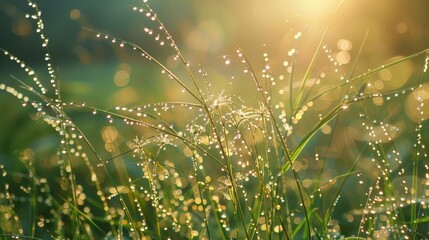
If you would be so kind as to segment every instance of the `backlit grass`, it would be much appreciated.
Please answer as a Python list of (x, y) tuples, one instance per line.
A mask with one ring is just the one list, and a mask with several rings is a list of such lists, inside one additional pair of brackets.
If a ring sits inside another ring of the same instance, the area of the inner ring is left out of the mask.
[[(292, 46), (281, 62), (272, 61), (270, 51), (260, 53), (260, 59), (249, 59), (248, 50), (238, 48), (235, 52), (219, 57), (217, 66), (225, 70), (223, 75), (211, 76), (211, 67), (201, 62), (189, 62), (162, 21), (162, 12), (156, 14), (145, 1), (129, 10), (151, 26), (142, 29), (160, 48), (171, 53), (167, 60), (132, 42), (95, 29), (85, 28), (95, 44), (109, 43), (116, 51), (129, 53), (141, 64), (161, 73), (155, 81), (166, 82), (165, 101), (110, 106), (106, 108), (77, 101), (65, 100), (59, 75), (50, 54), (48, 37), (45, 33), (42, 15), (35, 2), (29, 1), (29, 13), (26, 17), (35, 25), (44, 52), (45, 70), (34, 69), (8, 50), (1, 49), (3, 59), (15, 64), (26, 76), (21, 78), (12, 73), (9, 79), (0, 79), (0, 90), (15, 97), (14, 106), (22, 105), (39, 127), (41, 122), (52, 127), (49, 150), (32, 145), (19, 152), (19, 164), (0, 158), (0, 233), (2, 237), (37, 239), (53, 238), (92, 239), (106, 238), (129, 239), (422, 239), (428, 238), (428, 159), (426, 146), (428, 86), (427, 82), (428, 50), (396, 59), (362, 73), (354, 72), (368, 37), (355, 44), (359, 48), (350, 67), (342, 65), (350, 60), (346, 49), (349, 42), (342, 42), (343, 56), (333, 52), (326, 40), (331, 24), (327, 26), (312, 56), (305, 65), (296, 64), (300, 48)], [(125, 85), (130, 72), (128, 65), (121, 65), (114, 78), (117, 85)], [(296, 30), (291, 40), (293, 46), (297, 45), (304, 34)], [(398, 79), (408, 66), (413, 66), (407, 79)], [(323, 70), (315, 70), (318, 64), (325, 64)], [(22, 166), (18, 171), (12, 164)], [(95, 91), (103, 92), (103, 85)]]

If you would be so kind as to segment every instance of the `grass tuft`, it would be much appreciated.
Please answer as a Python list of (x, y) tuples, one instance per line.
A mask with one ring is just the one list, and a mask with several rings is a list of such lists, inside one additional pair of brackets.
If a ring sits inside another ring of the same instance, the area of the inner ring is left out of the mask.
[[(143, 32), (163, 50), (172, 54), (167, 61), (137, 43), (88, 27), (82, 31), (101, 41), (108, 41), (117, 52), (130, 53), (140, 66), (150, 66), (151, 71), (160, 71), (162, 79), (168, 81), (167, 101), (141, 102), (137, 104), (104, 107), (68, 100), (74, 96), (64, 96), (64, 88), (52, 59), (41, 13), (35, 1), (28, 0), (30, 12), (25, 17), (35, 24), (46, 69), (31, 68), (18, 57), (1, 48), (2, 57), (17, 66), (24, 75), (11, 75), (10, 79), (1, 79), (0, 89), (17, 99), (34, 120), (50, 127), (48, 140), (42, 138), (19, 153), (19, 163), (10, 163), (11, 159), (0, 158), (0, 236), (7, 238), (42, 239), (50, 238), (93, 239), (265, 239), (428, 239), (428, 153), (424, 133), (427, 127), (428, 74), (429, 49), (400, 58), (355, 76), (368, 36), (367, 32), (351, 69), (333, 59), (326, 40), (335, 15), (340, 11), (341, 2), (321, 38), (309, 63), (301, 67), (297, 48), (290, 52), (288, 64), (271, 61), (268, 52), (262, 54), (264, 62), (261, 66), (242, 49), (221, 58), (224, 70), (233, 68), (228, 87), (224, 87), (202, 64), (193, 64), (187, 59), (161, 19), (146, 1), (130, 10), (149, 22)], [(407, 63), (413, 66), (411, 77), (400, 86), (380, 87), (379, 76), (384, 73), (395, 71)], [(329, 60), (322, 73), (315, 73), (316, 66), (324, 56)], [(302, 33), (295, 34), (296, 46)], [(283, 64), (287, 69), (277, 68)]]

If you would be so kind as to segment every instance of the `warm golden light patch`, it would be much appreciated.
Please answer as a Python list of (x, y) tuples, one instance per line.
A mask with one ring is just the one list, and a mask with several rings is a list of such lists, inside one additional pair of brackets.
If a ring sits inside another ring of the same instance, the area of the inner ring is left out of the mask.
[(219, 25), (219, 24), (213, 21), (203, 21), (192, 31), (188, 35), (186, 40), (186, 44), (189, 49), (199, 49), (199, 52), (214, 52), (222, 46), (224, 42), (224, 36), (223, 29)]
[[(408, 81), (412, 74), (413, 70), (413, 65), (411, 61), (407, 60), (405, 61), (390, 67), (384, 71), (385, 70), (380, 71), (379, 75), (382, 80), (385, 80), (384, 85), (384, 90), (387, 90), (398, 89), (405, 85)], [(386, 62), (393, 62), (397, 60), (402, 58), (402, 56), (392, 57), (389, 61)]]
[(343, 65), (349, 63), (351, 59), (351, 58), (350, 54), (346, 51), (341, 51), (336, 54), (335, 59), (338, 63), (343, 64)]
[(379, 106), (383, 105), (384, 101), (383, 97), (374, 97), (372, 100), (374, 104), (374, 105)]
[(119, 87), (123, 87), (127, 85), (129, 82), (129, 73), (123, 70), (120, 70), (116, 72), (114, 76), (114, 81), (115, 85)]
[(373, 85), (376, 90), (382, 90), (384, 87), (384, 82), (381, 80), (376, 80)]
[(75, 20), (79, 20), (81, 16), (81, 14), (79, 10), (77, 9), (72, 9), (70, 12), (70, 19)]
[(127, 86), (130, 80), (131, 68), (128, 64), (123, 63), (118, 66), (118, 69), (114, 76), (114, 81), (115, 85), (119, 87), (123, 87)]
[(26, 36), (30, 34), (32, 30), (31, 23), (27, 19), (23, 18), (19, 20), (12, 25), (12, 29), (13, 33), (17, 35), (18, 36)]
[(406, 112), (409, 118), (415, 122), (423, 121), (427, 119), (429, 119), (429, 109), (425, 106), (429, 105), (429, 84), (424, 84), (420, 87), (416, 89), (410, 94), (408, 96), (406, 100), (405, 107)]
[(127, 86), (111, 95), (109, 99), (109, 103), (110, 101), (112, 105), (124, 105), (129, 104), (138, 100), (139, 98), (139, 96), (134, 88)]
[(392, 74), (390, 70), (388, 69), (383, 69), (378, 73), (380, 78), (382, 79), (380, 80), (387, 81), (388, 81), (392, 79)]
[(345, 39), (341, 39), (337, 41), (337, 48), (342, 51), (348, 51), (352, 49), (352, 42), (349, 40)]
[(112, 126), (106, 126), (108, 127), (104, 127), (101, 131), (101, 134), (104, 142), (107, 143), (113, 143), (117, 138), (119, 134), (116, 128)]
[(408, 28), (406, 24), (402, 22), (398, 23), (395, 27), (396, 32), (400, 34), (405, 34), (408, 30)]
[(321, 129), (322, 132), (327, 135), (331, 133), (332, 130), (330, 126), (328, 125), (324, 125)]

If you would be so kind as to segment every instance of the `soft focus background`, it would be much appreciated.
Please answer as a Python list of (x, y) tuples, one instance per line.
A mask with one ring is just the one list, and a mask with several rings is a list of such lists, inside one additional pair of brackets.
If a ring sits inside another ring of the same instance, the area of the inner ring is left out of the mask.
[[(302, 72), (312, 55), (325, 28), (338, 5), (338, 1), (305, 0), (301, 1), (282, 1), (278, 0), (260, 1), (173, 1), (153, 1), (151, 5), (170, 31), (178, 44), (192, 63), (212, 66), (215, 61), (221, 62), (224, 55), (233, 55), (238, 47), (242, 48), (249, 58), (257, 63), (261, 59), (264, 52), (270, 53), (272, 64), (281, 65), (286, 58), (289, 50), (296, 45), (293, 37), (298, 31), (303, 34), (299, 44), (299, 56), (297, 60)], [(150, 79), (158, 70), (152, 71), (153, 66), (141, 61), (128, 51), (121, 51), (102, 41), (94, 41), (94, 33), (87, 31), (83, 27), (106, 32), (120, 38), (137, 43), (172, 67), (169, 57), (172, 53), (158, 47), (144, 32), (149, 20), (131, 10), (139, 2), (105, 1), (101, 4), (84, 1), (63, 2), (59, 1), (49, 2), (39, 2), (46, 25), (45, 31), (50, 41), (51, 53), (65, 92), (70, 92), (74, 100), (85, 101), (98, 101), (102, 98), (105, 105), (110, 107), (112, 103), (127, 104), (144, 99), (146, 94), (132, 94), (122, 100), (119, 96), (123, 92), (132, 91), (126, 87), (140, 85), (144, 82), (149, 87), (162, 88), (163, 81), (144, 81), (143, 78)], [(356, 74), (386, 63), (389, 58), (415, 53), (429, 47), (429, 17), (426, 11), (429, 7), (429, 2), (421, 0), (403, 1), (397, 0), (361, 1), (347, 0), (336, 17), (326, 40), (327, 47), (334, 53), (337, 61), (351, 65), (367, 31), (369, 31), (363, 54), (359, 61)], [(29, 20), (24, 17), (28, 10), (25, 1), (12, 1), (0, 0), (0, 27), (1, 31), (0, 46), (10, 51), (37, 69), (43, 57), (38, 38), (33, 32), (35, 28)], [(0, 68), (2, 82), (12, 81), (8, 74), (15, 74), (10, 61), (2, 57)], [(104, 91), (97, 91), (105, 97), (94, 94), (93, 88), (100, 89), (100, 85)], [(128, 69), (127, 64), (138, 64), (137, 68)], [(315, 73), (322, 69), (325, 64), (318, 64)], [(320, 58), (327, 60), (326, 56)]]
[[(180, 88), (160, 74), (160, 70), (153, 63), (145, 61), (132, 51), (113, 46), (110, 42), (96, 39), (96, 34), (84, 28), (108, 33), (112, 35), (138, 44), (173, 70), (177, 67), (168, 49), (162, 48), (144, 32), (144, 28), (152, 25), (148, 19), (132, 10), (133, 6), (139, 6), (139, 1), (90, 1), (77, 0), (73, 1), (38, 1), (45, 24), (45, 32), (50, 40), (50, 49), (64, 99), (104, 108), (112, 108), (116, 106), (134, 106), (159, 101), (187, 99), (180, 95)], [(242, 49), (257, 69), (263, 69), (263, 53), (269, 53), (271, 65), (280, 71), (285, 71), (284, 62), (290, 58), (289, 51), (298, 44), (294, 38), (298, 32), (302, 33), (297, 50), (297, 77), (302, 74), (311, 58), (322, 35), (339, 2), (316, 0), (250, 0), (242, 1), (220, 0), (154, 0), (148, 2), (168, 29), (193, 66), (202, 64), (208, 72), (215, 89), (228, 88), (230, 72), (234, 72), (234, 66), (225, 66), (225, 62), (238, 48)], [(334, 59), (343, 65), (342, 71), (347, 75), (355, 59), (365, 34), (369, 34), (357, 66), (355, 75), (384, 64), (391, 59), (421, 51), (429, 47), (429, 0), (377, 0), (346, 0), (334, 20), (325, 42)], [(58, 137), (50, 127), (37, 119), (33, 112), (21, 107), (18, 100), (0, 91), (0, 161), (11, 171), (20, 171), (24, 166), (17, 160), (37, 156), (43, 169), (48, 174), (56, 165), (55, 152), (58, 146)], [(40, 40), (34, 33), (35, 25), (24, 16), (29, 10), (26, 1), (0, 0), (0, 48), (6, 49), (40, 72), (42, 79), (47, 79)], [(422, 71), (422, 61), (416, 63), (409, 61), (383, 72), (373, 79), (377, 90), (392, 90), (406, 85), (412, 75)], [(386, 113), (397, 116), (397, 126), (405, 126), (416, 121), (415, 109), (416, 101), (404, 96), (401, 101), (387, 106), (375, 100), (374, 105), (384, 108)], [(96, 139), (104, 138), (106, 121), (81, 114), (74, 114), (75, 120)], [(0, 59), (0, 84), (17, 85), (11, 75), (21, 79), (27, 79), (17, 66), (2, 55)], [(345, 124), (338, 126), (345, 129), (350, 128), (346, 139), (363, 140), (353, 119), (346, 119)], [(330, 66), (328, 55), (321, 55), (314, 72), (316, 76)], [(334, 152), (355, 151), (340, 138), (335, 144)], [(108, 157), (110, 150), (101, 143), (98, 149), (103, 149), (102, 157)], [(337, 164), (330, 166), (333, 170), (332, 176), (336, 175), (335, 169), (342, 166)], [(409, 137), (415, 133), (411, 127), (405, 135)], [(122, 132), (131, 139), (135, 137), (132, 133)], [(406, 140), (402, 145), (407, 148), (410, 143)], [(429, 99), (429, 88), (426, 92), (425, 99)], [(240, 89), (240, 84), (236, 83), (233, 88)], [(237, 71), (241, 71), (240, 65), (236, 63)], [(23, 179), (14, 179), (18, 183)], [(423, 139), (428, 142), (428, 136)]]
[[(159, 69), (137, 57), (132, 51), (122, 50), (106, 41), (95, 40), (95, 33), (82, 28), (87, 28), (108, 33), (114, 36), (137, 43), (172, 69), (178, 64), (172, 61), (171, 52), (158, 46), (144, 31), (145, 26), (150, 26), (150, 21), (143, 16), (132, 11), (132, 7), (140, 5), (138, 1), (105, 1), (99, 2), (75, 1), (38, 2), (45, 24), (46, 35), (50, 40), (50, 49), (65, 98), (105, 108), (121, 105), (133, 105), (169, 99), (176, 94), (176, 85), (159, 77)], [(205, 68), (209, 68), (213, 78), (219, 77), (228, 78), (230, 68), (218, 64), (225, 62), (224, 56), (234, 55), (238, 46), (243, 50), (256, 67), (260, 67), (265, 52), (270, 53), (270, 64), (280, 69), (285, 60), (290, 59), (288, 52), (298, 44), (294, 39), (296, 33), (303, 32), (298, 46), (297, 71), (304, 71), (325, 29), (339, 2), (315, 0), (289, 1), (272, 0), (264, 1), (244, 1), (210, 0), (204, 1), (172, 0), (168, 1), (151, 1), (151, 5), (191, 62), (196, 65), (201, 63)], [(346, 0), (335, 19), (325, 42), (336, 60), (344, 64), (345, 74), (355, 60), (357, 52), (367, 31), (369, 35), (357, 65), (356, 75), (384, 64), (390, 59), (411, 54), (429, 47), (429, 2), (422, 0), (403, 1), (399, 0), (381, 0), (376, 2), (367, 0)], [(25, 16), (29, 9), (26, 1), (12, 1), (0, 0), (0, 47), (9, 51), (43, 74), (45, 65), (39, 37), (34, 33), (35, 27)], [(0, 150), (0, 154), (8, 157), (16, 157), (16, 151), (25, 148), (43, 125), (38, 125), (31, 121), (26, 110), (19, 107), (19, 102), (6, 94), (0, 94)], [(416, 69), (410, 64), (405, 63), (394, 72), (386, 72), (384, 79), (390, 79), (397, 75), (402, 76), (389, 81), (384, 81), (384, 85), (391, 88), (402, 86)], [(2, 83), (16, 83), (10, 75), (23, 79), (25, 75), (3, 55), (0, 59), (0, 78)], [(315, 69), (315, 75), (327, 67), (328, 57), (322, 55)], [(218, 86), (223, 87), (220, 80)]]

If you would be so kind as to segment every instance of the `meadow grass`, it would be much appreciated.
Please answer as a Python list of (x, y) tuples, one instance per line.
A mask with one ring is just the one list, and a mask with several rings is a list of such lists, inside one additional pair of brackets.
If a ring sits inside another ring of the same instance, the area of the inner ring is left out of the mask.
[[(35, 2), (28, 0), (31, 13), (26, 16), (35, 23), (40, 37), (49, 80), (42, 79), (37, 72), (7, 50), (0, 49), (4, 56), (21, 68), (28, 78), (11, 77), (12, 81), (1, 80), (0, 89), (16, 97), (35, 119), (51, 126), (58, 135), (57, 152), (48, 158), (55, 160), (55, 173), (43, 171), (37, 151), (28, 148), (19, 155), (25, 171), (10, 171), (0, 162), (1, 179), (0, 204), (0, 236), (7, 238), (37, 239), (44, 238), (98, 239), (102, 237), (110, 239), (393, 239), (425, 239), (429, 237), (427, 210), (428, 161), (424, 135), (426, 118), (428, 50), (397, 59), (358, 75), (354, 71), (366, 41), (364, 37), (352, 67), (344, 75), (342, 66), (334, 59), (325, 39), (331, 24), (327, 26), (310, 62), (304, 66), (296, 65), (297, 49), (292, 48), (283, 69), (275, 69), (268, 52), (261, 53), (263, 64), (254, 66), (243, 49), (222, 58), (223, 67), (236, 66), (228, 88), (219, 87), (203, 64), (190, 64), (158, 16), (145, 1), (130, 10), (142, 15), (154, 28), (145, 28), (144, 32), (163, 48), (168, 49), (181, 68), (172, 70), (161, 60), (139, 45), (97, 30), (85, 29), (88, 33), (119, 48), (137, 55), (142, 63), (161, 71), (165, 80), (176, 84), (176, 99), (164, 102), (146, 103), (136, 106), (112, 106), (108, 109), (63, 100), (62, 91), (50, 53), (41, 13)], [(404, 86), (377, 88), (377, 76), (404, 64), (412, 64), (418, 68)], [(416, 118), (414, 122), (401, 114), (408, 98), (412, 98)], [(329, 60), (329, 72), (315, 72), (314, 68), (321, 57)], [(296, 32), (294, 41), (299, 41), (302, 33)], [(15, 178), (22, 179), (17, 188)]]

